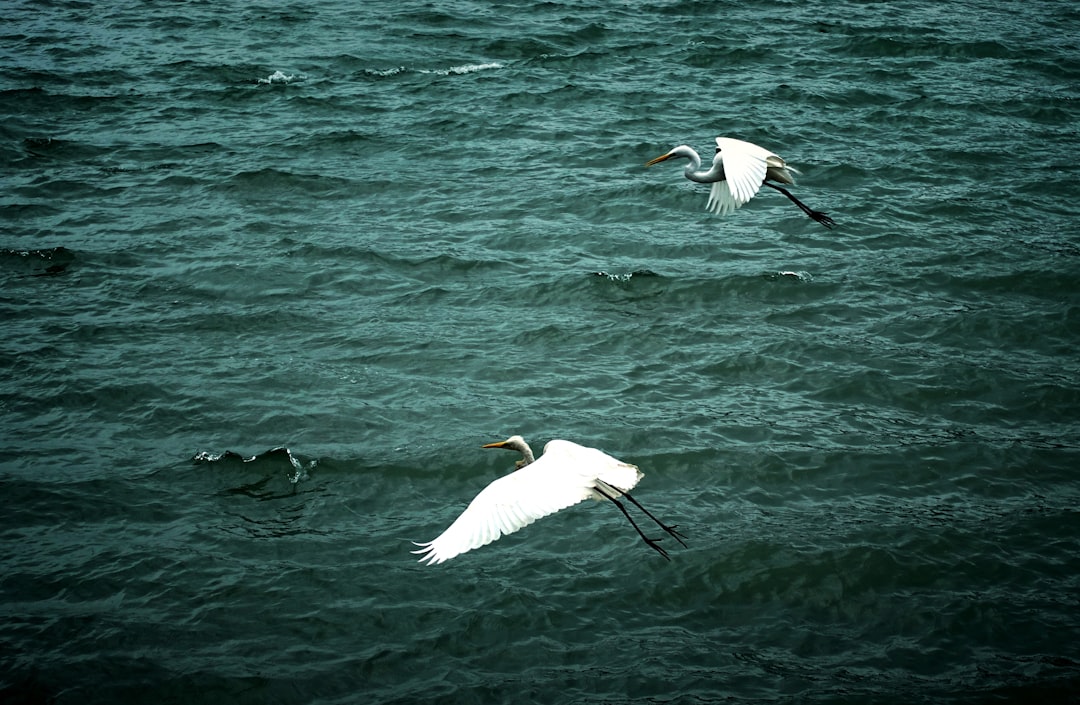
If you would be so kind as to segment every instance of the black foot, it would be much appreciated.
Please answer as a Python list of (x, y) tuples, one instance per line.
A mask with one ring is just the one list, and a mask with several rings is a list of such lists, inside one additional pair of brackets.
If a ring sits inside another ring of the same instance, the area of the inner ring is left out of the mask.
[(661, 528), (674, 538), (685, 548), (688, 545), (682, 540), (688, 538), (676, 530), (678, 525), (668, 526), (660, 523)]
[(833, 228), (836, 224), (826, 213), (817, 211), (810, 211), (806, 214), (812, 219), (828, 228)]
[(663, 539), (652, 539), (645, 537), (643, 537), (647, 545), (648, 545), (655, 550), (668, 561), (672, 561), (666, 550), (659, 546), (659, 542)]
[[(675, 539), (685, 548), (687, 545), (683, 540), (686, 536), (677, 531), (677, 525), (668, 526), (658, 522), (662, 529)], [(643, 536), (645, 543), (655, 550), (667, 560), (672, 560), (666, 550), (662, 548), (659, 544), (662, 538), (653, 539)]]

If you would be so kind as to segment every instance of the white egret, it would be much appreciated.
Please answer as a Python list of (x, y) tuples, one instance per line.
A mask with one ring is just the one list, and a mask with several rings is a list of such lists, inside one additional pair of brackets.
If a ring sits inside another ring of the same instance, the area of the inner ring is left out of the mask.
[(684, 536), (673, 526), (666, 526), (627, 493), (644, 477), (635, 465), (625, 463), (599, 450), (563, 440), (552, 440), (546, 444), (542, 456), (535, 460), (531, 449), (521, 436), (515, 435), (504, 441), (481, 446), (519, 451), (524, 457), (517, 462), (517, 470), (492, 482), (476, 496), (461, 515), (440, 535), (431, 542), (413, 543), (421, 548), (412, 553), (422, 555), (421, 562), (439, 564), (467, 551), (489, 544), (504, 535), (515, 532), (541, 518), (588, 499), (612, 502), (627, 518), (647, 545), (669, 560), (667, 552), (657, 544), (661, 539), (647, 537), (619, 500), (625, 497), (685, 547)]
[(684, 171), (685, 178), (695, 182), (712, 184), (707, 209), (721, 215), (725, 215), (739, 208), (756, 195), (763, 184), (784, 194), (812, 219), (828, 228), (835, 227), (835, 222), (825, 213), (813, 210), (800, 201), (786, 189), (771, 182), (793, 185), (797, 170), (787, 165), (781, 157), (757, 145), (737, 139), (718, 137), (716, 153), (711, 166), (708, 170), (701, 170), (701, 158), (695, 150), (685, 144), (677, 146), (665, 154), (646, 163), (646, 167), (674, 158), (688, 158), (689, 162)]

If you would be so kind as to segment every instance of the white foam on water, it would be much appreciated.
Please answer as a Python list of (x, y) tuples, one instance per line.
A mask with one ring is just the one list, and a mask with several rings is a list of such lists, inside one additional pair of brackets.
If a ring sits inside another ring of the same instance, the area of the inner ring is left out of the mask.
[(400, 66), (383, 70), (365, 69), (363, 72), (371, 76), (380, 77), (388, 77), (398, 75), (406, 72), (408, 70), (403, 66)]
[(274, 84), (288, 84), (297, 81), (301, 81), (307, 78), (302, 74), (286, 74), (279, 70), (265, 78), (258, 78), (256, 83), (269, 85)]
[(495, 62), (480, 64), (470, 64), (455, 66), (441, 70), (421, 70), (420, 73), (440, 75), (444, 76), (453, 75), (462, 75), (487, 70), (503, 68), (505, 65)]
[(399, 66), (386, 69), (363, 69), (366, 75), (380, 78), (391, 77), (408, 73), (414, 73), (424, 75), (446, 76), (463, 75), (483, 71), (503, 68), (504, 64), (493, 62), (478, 64), (465, 64), (442, 69), (412, 69), (405, 66)]

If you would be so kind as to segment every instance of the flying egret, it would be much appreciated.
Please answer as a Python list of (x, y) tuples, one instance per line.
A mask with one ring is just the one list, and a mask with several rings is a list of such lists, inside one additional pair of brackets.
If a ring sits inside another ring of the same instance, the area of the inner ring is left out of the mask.
[(813, 210), (800, 201), (786, 189), (770, 181), (793, 185), (797, 170), (787, 165), (781, 157), (757, 145), (737, 139), (716, 137), (716, 153), (711, 166), (708, 170), (701, 170), (701, 158), (695, 150), (685, 144), (677, 146), (665, 154), (646, 163), (646, 167), (674, 158), (686, 158), (690, 160), (684, 171), (685, 178), (695, 182), (712, 184), (707, 209), (721, 215), (725, 215), (739, 208), (756, 195), (763, 184), (784, 194), (812, 219), (828, 228), (835, 227), (835, 222), (825, 213)]
[(668, 553), (657, 544), (661, 539), (647, 537), (620, 501), (623, 496), (685, 547), (684, 536), (673, 526), (665, 525), (627, 493), (644, 477), (635, 465), (625, 463), (601, 451), (564, 440), (551, 440), (545, 445), (543, 455), (535, 461), (531, 448), (521, 436), (514, 435), (504, 441), (487, 444), (482, 448), (500, 448), (519, 451), (523, 458), (517, 462), (517, 470), (492, 482), (476, 496), (465, 510), (441, 535), (429, 542), (413, 544), (422, 547), (412, 553), (422, 555), (420, 562), (439, 564), (467, 551), (489, 544), (503, 535), (513, 533), (541, 518), (588, 499), (612, 502), (627, 518), (647, 545), (669, 560)]

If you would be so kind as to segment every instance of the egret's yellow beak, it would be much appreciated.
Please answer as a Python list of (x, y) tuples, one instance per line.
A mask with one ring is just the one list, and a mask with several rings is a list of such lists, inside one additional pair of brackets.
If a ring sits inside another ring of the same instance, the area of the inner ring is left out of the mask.
[(507, 442), (503, 441), (492, 443), (481, 446), (483, 448), (505, 448)]
[(668, 159), (672, 156), (670, 152), (666, 154), (651, 160), (644, 165), (648, 167), (664, 161)]

